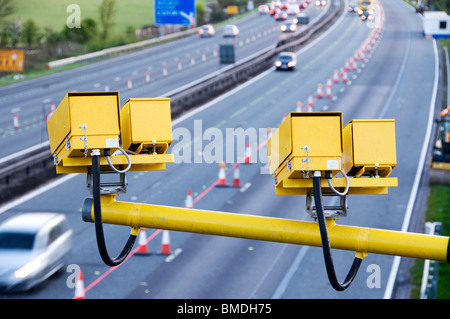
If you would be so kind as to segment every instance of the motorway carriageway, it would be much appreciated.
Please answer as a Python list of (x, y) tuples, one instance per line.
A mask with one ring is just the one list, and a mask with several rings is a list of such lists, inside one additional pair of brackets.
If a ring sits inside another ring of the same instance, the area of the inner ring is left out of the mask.
[[(84, 187), (84, 176), (68, 177), (55, 188), (42, 189), (34, 198), (22, 202), (0, 215), (2, 219), (16, 212), (43, 208), (65, 212), (75, 228), (78, 240), (71, 262), (80, 265), (85, 277), (88, 298), (384, 298), (394, 257), (370, 255), (363, 262), (363, 267), (352, 286), (342, 294), (333, 291), (327, 280), (320, 249), (246, 240), (171, 232), (172, 249), (182, 251), (167, 264), (164, 256), (153, 255), (148, 257), (133, 256), (120, 267), (109, 269), (101, 263), (96, 248), (92, 225), (81, 222), (78, 210), (87, 193), (79, 190)], [(335, 99), (317, 99), (313, 105), (314, 110), (343, 111), (344, 123), (353, 118), (373, 118), (382, 117), (396, 118), (398, 166), (393, 172), (399, 177), (399, 187), (383, 197), (356, 196), (351, 198), (349, 217), (340, 219), (339, 223), (391, 229), (402, 229), (404, 212), (408, 209), (427, 125), (430, 101), (433, 94), (435, 67), (432, 42), (420, 37), (420, 19), (401, 1), (381, 1), (386, 15), (381, 41), (373, 55), (363, 68), (352, 74), (351, 85), (341, 83), (333, 86)], [(296, 104), (300, 99), (306, 106), (308, 94), (315, 92), (318, 83), (324, 83), (368, 37), (372, 30), (355, 17), (345, 14), (330, 31), (311, 46), (298, 53), (300, 64), (297, 71), (290, 73), (268, 71), (184, 117), (174, 121), (174, 129), (183, 126), (192, 132), (195, 119), (201, 119), (204, 129), (210, 127), (276, 127), (281, 121), (283, 114), (296, 109)], [(137, 173), (130, 174), (128, 192), (118, 200), (181, 206), (188, 188), (193, 188), (195, 207), (289, 218), (304, 218), (304, 199), (293, 196), (275, 196), (269, 175), (260, 174), (261, 164), (240, 165), (241, 181), (246, 186), (245, 193), (233, 188), (219, 189), (212, 186), (217, 178), (218, 164), (180, 164), (169, 166), (165, 172)], [(71, 298), (74, 291), (64, 286), (66, 275), (51, 279), (41, 290), (19, 297), (28, 298)], [(125, 242), (124, 229), (106, 224), (108, 247), (120, 247)], [(352, 258), (352, 253), (335, 251), (333, 255), (340, 279)], [(368, 265), (377, 265), (382, 272), (380, 288), (367, 287)], [(154, 252), (159, 250), (159, 230), (148, 230), (149, 249)], [(251, 145), (254, 152), (264, 144)], [(406, 115), (407, 106), (415, 110)], [(411, 137), (419, 142), (410, 144)]]

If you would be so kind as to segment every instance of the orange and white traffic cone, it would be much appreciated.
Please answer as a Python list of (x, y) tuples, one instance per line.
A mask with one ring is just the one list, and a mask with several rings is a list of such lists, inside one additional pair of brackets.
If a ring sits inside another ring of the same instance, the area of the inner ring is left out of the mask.
[(146, 236), (145, 228), (141, 228), (139, 234), (137, 251), (136, 252), (137, 255), (148, 255), (149, 253), (147, 246), (146, 239), (147, 239)]
[(320, 99), (321, 97), (322, 99), (323, 94), (322, 85), (323, 84), (319, 83), (317, 89), (317, 93), (316, 98)]
[(301, 112), (302, 108), (301, 109), (302, 106), (302, 102), (298, 101), (297, 103), (296, 112)]
[(166, 255), (170, 255), (171, 253), (170, 239), (169, 232), (168, 230), (163, 230), (162, 237), (162, 242), (161, 247), (160, 254)]
[(313, 98), (311, 92), (308, 97), (308, 102), (306, 107), (308, 108), (312, 108), (313, 104)]
[(345, 62), (345, 64), (344, 68), (346, 72), (349, 71), (350, 67), (348, 58)]
[(185, 203), (185, 208), (193, 208), (193, 200), (192, 193), (191, 189), (188, 189), (188, 192)]
[(247, 142), (246, 147), (246, 152), (244, 162), (247, 164), (251, 163), (251, 150), (249, 142)]
[(163, 77), (167, 77), (168, 73), (167, 72), (167, 68), (164, 64), (163, 69)]
[(151, 73), (147, 72), (146, 73), (145, 79), (147, 84), (151, 83), (150, 82), (150, 74)]
[(332, 96), (331, 86), (327, 86), (326, 89), (326, 96), (329, 100)]
[(80, 269), (75, 283), (75, 294), (74, 299), (85, 299), (84, 284), (82, 271)]
[(348, 82), (348, 77), (347, 72), (344, 72), (343, 75), (343, 82), (346, 83)]
[(178, 61), (178, 71), (181, 72), (182, 70), (182, 65), (181, 61)]
[(333, 83), (338, 83), (339, 79), (338, 71), (336, 68), (333, 75)]
[(239, 168), (239, 164), (236, 164), (236, 167), (234, 173), (233, 183), (233, 187), (236, 187), (240, 188), (241, 187), (240, 178)]
[(131, 78), (128, 78), (127, 84), (128, 90), (132, 90), (132, 82)]
[(14, 113), (13, 117), (13, 121), (14, 129), (17, 129), (15, 130), (19, 129), (19, 118), (17, 113)]
[(226, 186), (226, 180), (225, 167), (225, 163), (223, 162), (220, 163), (219, 175), (217, 185), (220, 186)]

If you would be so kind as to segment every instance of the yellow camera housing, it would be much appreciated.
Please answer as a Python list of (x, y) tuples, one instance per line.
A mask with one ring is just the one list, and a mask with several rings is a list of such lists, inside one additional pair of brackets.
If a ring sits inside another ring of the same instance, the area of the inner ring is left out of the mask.
[(342, 114), (338, 112), (295, 112), (289, 114), (272, 136), (268, 142), (268, 152), (270, 173), (274, 175), (278, 182), (284, 179), (299, 179), (312, 177), (313, 171), (329, 171), (334, 175), (340, 171), (341, 167), (341, 158), (343, 149), (342, 134)]
[(170, 98), (131, 98), (125, 103), (120, 112), (121, 129), (122, 147), (136, 153), (164, 154), (172, 142), (172, 134), (171, 119)]
[(48, 121), (48, 132), (51, 152), (55, 157), (55, 164), (66, 158), (79, 157), (85, 157), (86, 153), (93, 149), (108, 149), (112, 152), (116, 151), (119, 146), (119, 136), (120, 132), (119, 113), (120, 108), (118, 92), (90, 92), (88, 93), (68, 92)]
[[(305, 195), (313, 192), (313, 174), (316, 170), (321, 172), (322, 177), (329, 176), (329, 180), (323, 178), (321, 182), (322, 192), (326, 194), (333, 194), (335, 190), (341, 192), (348, 187), (348, 194), (387, 194), (389, 187), (396, 187), (398, 183), (397, 178), (388, 177), (390, 173), (396, 164), (395, 145), (395, 122), (391, 120), (353, 120), (342, 129), (342, 114), (338, 112), (307, 112), (303, 113), (290, 113), (268, 141), (267, 146), (270, 172), (274, 177), (276, 195)], [(335, 177), (341, 170), (347, 177)], [(334, 190), (329, 186), (328, 181), (332, 184)]]
[[(92, 165), (91, 150), (100, 149), (100, 171), (112, 171), (113, 167), (122, 171), (126, 168), (131, 171), (164, 170), (165, 164), (174, 162), (173, 154), (164, 154), (172, 141), (172, 135), (170, 105), (170, 99), (166, 98), (156, 99), (131, 99), (125, 103), (124, 108), (120, 108), (119, 92), (68, 92), (48, 122), (48, 132), (51, 150), (58, 174), (69, 173), (86, 173)], [(127, 155), (125, 149), (131, 148), (134, 153)], [(152, 149), (151, 154), (144, 154), (147, 147)], [(118, 150), (122, 151), (118, 156)]]
[(343, 129), (344, 152), (343, 153), (343, 169), (346, 174), (350, 176), (360, 177), (364, 175), (372, 175), (380, 177), (388, 177), (396, 165), (395, 121), (392, 119), (381, 119), (359, 120), (351, 120)]

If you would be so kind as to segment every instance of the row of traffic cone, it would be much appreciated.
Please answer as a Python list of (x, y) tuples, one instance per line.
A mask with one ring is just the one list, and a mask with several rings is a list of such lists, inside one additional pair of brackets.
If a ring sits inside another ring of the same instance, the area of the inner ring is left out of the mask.
[[(138, 246), (135, 253), (137, 255), (149, 255), (151, 254), (147, 246), (147, 238), (145, 228), (141, 228), (139, 235), (138, 242)], [(75, 284), (75, 288), (74, 299), (85, 299), (85, 289), (84, 285), (83, 274), (79, 269)], [(169, 230), (162, 230), (162, 239), (161, 246), (159, 254), (162, 255), (170, 255), (172, 252), (171, 248)]]
[(381, 35), (381, 29), (375, 29), (369, 36), (367, 40), (363, 42), (359, 49), (355, 51), (353, 55), (348, 59), (346, 59), (344, 64), (345, 65), (341, 66), (340, 72), (336, 69), (335, 69), (332, 77), (328, 78), (326, 87), (325, 88), (325, 94), (324, 92), (322, 83), (317, 84), (317, 89), (315, 97), (310, 93), (307, 100), (307, 104), (303, 109), (300, 102), (298, 102), (296, 112), (308, 111), (312, 111), (314, 102), (319, 99), (325, 96), (328, 100), (332, 98), (332, 85), (339, 83), (341, 77), (343, 84), (348, 84), (348, 72), (352, 70), (356, 72), (358, 69), (358, 61), (361, 61), (362, 63), (367, 62), (367, 58), (366, 53), (371, 54), (376, 46), (379, 39)]
[[(164, 65), (162, 67), (162, 74), (164, 78), (168, 76), (168, 72), (167, 67), (168, 66)], [(151, 82), (150, 72), (147, 71), (145, 74), (145, 83), (148, 84)], [(128, 90), (132, 90), (133, 88), (133, 83), (131, 78), (128, 78), (127, 82), (127, 86)], [(181, 61), (179, 59), (177, 63), (177, 69), (179, 73), (183, 70), (183, 66)], [(194, 55), (193, 57), (192, 55), (190, 61), (191, 66), (193, 66), (196, 64)], [(202, 62), (206, 62), (206, 54), (204, 51), (201, 56)], [(109, 86), (105, 84), (105, 91), (109, 91)], [(215, 57), (217, 56), (217, 52), (218, 51), (214, 50), (213, 55)]]

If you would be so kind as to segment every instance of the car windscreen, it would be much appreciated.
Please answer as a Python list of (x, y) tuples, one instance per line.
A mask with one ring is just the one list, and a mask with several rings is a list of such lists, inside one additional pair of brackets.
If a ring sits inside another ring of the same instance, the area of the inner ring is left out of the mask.
[(34, 233), (14, 232), (0, 232), (0, 249), (20, 249), (27, 250), (32, 249), (34, 243), (35, 235)]
[(291, 56), (287, 55), (282, 55), (278, 57), (278, 60), (283, 61), (292, 61), (293, 59)]

